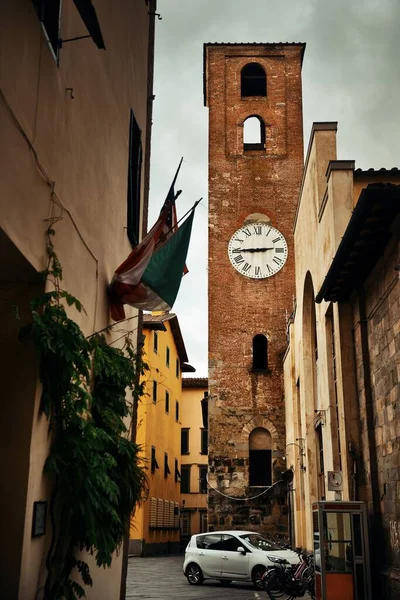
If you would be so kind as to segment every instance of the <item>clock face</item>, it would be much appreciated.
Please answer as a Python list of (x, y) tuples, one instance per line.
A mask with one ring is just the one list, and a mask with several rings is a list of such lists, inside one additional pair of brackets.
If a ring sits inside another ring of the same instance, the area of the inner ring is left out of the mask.
[(284, 265), (287, 259), (288, 253), (287, 243), (283, 235), (275, 228), (266, 223), (252, 223), (245, 225), (236, 231), (231, 238), (228, 247), (228, 253), (230, 261), (234, 268), (240, 273), (246, 277), (253, 279), (264, 279), (276, 274)]

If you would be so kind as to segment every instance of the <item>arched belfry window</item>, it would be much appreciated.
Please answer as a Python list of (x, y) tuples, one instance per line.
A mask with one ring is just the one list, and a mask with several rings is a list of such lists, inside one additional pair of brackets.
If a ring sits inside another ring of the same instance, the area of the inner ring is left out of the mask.
[(264, 428), (260, 427), (254, 429), (249, 436), (249, 486), (261, 486), (266, 487), (272, 485), (272, 438), (270, 432)]
[(253, 357), (252, 370), (267, 370), (268, 366), (268, 341), (265, 335), (259, 334), (253, 337)]
[(244, 151), (255, 150), (264, 150), (265, 146), (265, 126), (264, 121), (258, 115), (254, 115), (247, 117), (243, 124), (243, 133)]
[(266, 75), (265, 71), (261, 65), (257, 63), (249, 63), (242, 68), (241, 75), (241, 97), (262, 96), (267, 96)]

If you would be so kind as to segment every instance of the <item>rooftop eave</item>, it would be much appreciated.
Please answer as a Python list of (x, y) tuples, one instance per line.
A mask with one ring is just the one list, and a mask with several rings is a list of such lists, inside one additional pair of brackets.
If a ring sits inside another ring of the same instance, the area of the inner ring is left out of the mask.
[(400, 186), (388, 183), (371, 184), (362, 190), (347, 227), (325, 279), (315, 299), (318, 304), (324, 301), (332, 302), (348, 300), (352, 292), (361, 286), (383, 253), (388, 242), (392, 236), (391, 228), (396, 217), (400, 211)]
[[(181, 372), (184, 373), (192, 373), (196, 372), (196, 369), (191, 365), (186, 363), (182, 363), (181, 366)], [(182, 381), (184, 381), (183, 379)]]
[[(168, 318), (169, 324), (170, 322), (171, 329), (175, 342), (178, 354), (180, 360), (182, 365), (188, 361), (188, 357), (183, 339), (177, 316), (173, 315), (172, 317)], [(183, 371), (183, 368), (180, 369)]]
[(187, 378), (182, 378), (182, 387), (187, 388), (208, 388), (208, 378), (204, 377), (205, 378), (199, 377), (195, 378), (191, 377), (185, 377)]

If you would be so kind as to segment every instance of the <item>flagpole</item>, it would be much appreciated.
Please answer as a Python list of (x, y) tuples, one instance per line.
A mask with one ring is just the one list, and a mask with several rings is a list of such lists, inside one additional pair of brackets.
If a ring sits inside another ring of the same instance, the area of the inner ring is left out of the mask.
[[(178, 220), (177, 223), (166, 232), (165, 237), (167, 237), (169, 233), (173, 231), (184, 218), (189, 214), (196, 209), (197, 205), (200, 203), (203, 198), (201, 197), (200, 199), (196, 201), (192, 207)], [(166, 240), (160, 245), (162, 245), (168, 240)]]
[(194, 210), (195, 210), (197, 206), (203, 199), (203, 197), (202, 197), (198, 200), (197, 200), (191, 208), (177, 221), (176, 226), (190, 213)]
[(172, 189), (176, 182), (177, 178), (178, 175), (183, 161), (183, 157), (182, 156), (179, 164), (174, 178), (172, 183), (170, 187), (170, 189)]

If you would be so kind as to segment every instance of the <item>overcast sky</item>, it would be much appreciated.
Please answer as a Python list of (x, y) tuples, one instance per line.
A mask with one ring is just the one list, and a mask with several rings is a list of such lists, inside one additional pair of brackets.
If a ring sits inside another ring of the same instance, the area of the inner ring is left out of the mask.
[(149, 226), (153, 223), (160, 209), (180, 158), (185, 157), (176, 188), (184, 190), (177, 203), (178, 217), (183, 215), (198, 198), (204, 197), (197, 209), (187, 263), (189, 272), (183, 279), (178, 298), (173, 309), (178, 316), (190, 362), (196, 369), (196, 376), (207, 376), (207, 161), (208, 111), (203, 104), (203, 42), (307, 42), (303, 66), (304, 143), (307, 148), (312, 121), (338, 121), (338, 159), (355, 159), (357, 168), (374, 168), (400, 166), (400, 0), (158, 0), (158, 8), (163, 20), (156, 20), (155, 96), (153, 122)]

